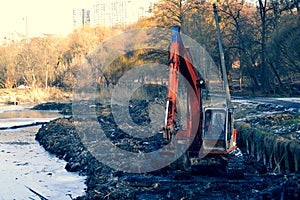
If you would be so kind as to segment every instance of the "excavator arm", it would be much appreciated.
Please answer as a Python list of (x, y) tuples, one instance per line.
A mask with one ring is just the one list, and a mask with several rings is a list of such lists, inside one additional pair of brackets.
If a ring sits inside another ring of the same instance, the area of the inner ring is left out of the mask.
[[(179, 75), (183, 76), (187, 86), (187, 91), (188, 101), (189, 108), (188, 108), (186, 125), (187, 129), (184, 134), (187, 139), (191, 139), (193, 133), (201, 134), (202, 126), (201, 128), (201, 119), (199, 119), (202, 115), (201, 89), (204, 85), (204, 80), (198, 75), (196, 70), (191, 61), (191, 57), (188, 51), (183, 44), (182, 39), (180, 33), (180, 27), (175, 25), (172, 29), (172, 38), (170, 47), (169, 52), (169, 88), (167, 96), (167, 100), (165, 120), (165, 124), (163, 130), (165, 142), (171, 141), (173, 135), (177, 133), (175, 121), (176, 105), (178, 91)], [(189, 120), (192, 118), (194, 120)]]

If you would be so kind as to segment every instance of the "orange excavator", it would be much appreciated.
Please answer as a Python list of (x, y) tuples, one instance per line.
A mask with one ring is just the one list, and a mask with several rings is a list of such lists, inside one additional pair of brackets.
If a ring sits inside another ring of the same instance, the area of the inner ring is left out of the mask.
[[(180, 159), (176, 162), (180, 162), (185, 170), (190, 170), (194, 173), (202, 173), (209, 172), (220, 174), (227, 173), (228, 176), (235, 177), (239, 177), (243, 176), (243, 172), (242, 155), (236, 145), (237, 133), (233, 126), (233, 108), (231, 104), (227, 81), (223, 51), (218, 22), (216, 7), (214, 5), (215, 16), (221, 60), (222, 78), (220, 78), (222, 85), (222, 95), (215, 93), (211, 89), (215, 81), (209, 79), (209, 77), (200, 74), (198, 69), (203, 66), (195, 66), (189, 51), (184, 45), (179, 26), (172, 27), (172, 39), (169, 51), (169, 81), (164, 125), (163, 132), (164, 143), (168, 144), (172, 141), (176, 140), (176, 148), (181, 148), (180, 145), (184, 144), (188, 146), (187, 150), (183, 154), (184, 159)], [(178, 125), (177, 121), (178, 99), (178, 90), (181, 82), (184, 83), (186, 90), (186, 118), (184, 127)], [(224, 98), (223, 103), (215, 103), (221, 101), (215, 100)], [(212, 99), (209, 104), (205, 102)]]

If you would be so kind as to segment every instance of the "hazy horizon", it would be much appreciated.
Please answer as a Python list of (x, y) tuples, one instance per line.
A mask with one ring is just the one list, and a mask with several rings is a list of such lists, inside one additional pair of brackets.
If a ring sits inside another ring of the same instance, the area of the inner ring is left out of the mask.
[(34, 36), (44, 34), (57, 34), (64, 35), (69, 33), (73, 31), (72, 20), (72, 9), (78, 7), (82, 7), (89, 4), (92, 0), (27, 0), (11, 0), (7, 1), (2, 1), (0, 8), (0, 25), (1, 23), (0, 35), (5, 35), (11, 33), (17, 33), (21, 34), (26, 35), (26, 16), (27, 18), (27, 24), (28, 36)]

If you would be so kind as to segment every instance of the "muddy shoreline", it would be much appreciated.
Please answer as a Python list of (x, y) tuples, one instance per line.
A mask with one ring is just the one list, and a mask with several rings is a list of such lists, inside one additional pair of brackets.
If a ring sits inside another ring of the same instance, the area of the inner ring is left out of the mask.
[[(271, 171), (261, 162), (257, 162), (255, 158), (245, 154), (245, 179), (239, 180), (230, 180), (225, 177), (206, 176), (206, 175), (195, 176), (176, 170), (166, 167), (157, 171), (140, 174), (125, 173), (120, 171), (116, 171), (100, 162), (85, 148), (76, 132), (76, 129), (73, 123), (73, 117), (66, 119), (58, 119), (50, 122), (42, 127), (36, 135), (36, 139), (46, 150), (67, 161), (66, 169), (70, 171), (76, 171), (87, 176), (86, 184), (87, 186), (86, 196), (76, 198), (81, 200), (102, 199), (298, 199), (300, 195), (299, 180), (299, 175), (294, 173), (288, 174), (276, 174)], [(107, 117), (99, 113), (99, 118), (109, 120)], [(116, 127), (106, 126), (107, 130), (111, 130)]]

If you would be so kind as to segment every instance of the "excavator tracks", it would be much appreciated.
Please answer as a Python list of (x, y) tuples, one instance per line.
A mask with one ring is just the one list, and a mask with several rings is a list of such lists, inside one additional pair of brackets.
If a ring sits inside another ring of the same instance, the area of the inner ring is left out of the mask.
[(227, 176), (234, 179), (244, 178), (244, 165), (242, 152), (238, 149), (236, 149), (234, 150), (228, 154), (227, 159), (227, 164), (226, 168)]

